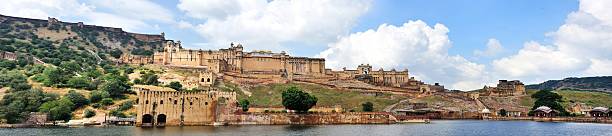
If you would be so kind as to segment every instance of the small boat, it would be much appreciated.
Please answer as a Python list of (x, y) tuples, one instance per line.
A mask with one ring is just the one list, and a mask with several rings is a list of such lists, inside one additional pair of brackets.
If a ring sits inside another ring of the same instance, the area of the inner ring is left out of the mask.
[(225, 126), (229, 124), (225, 122), (224, 122), (215, 122), (214, 121), (213, 126)]
[(424, 123), (429, 124), (430, 122), (430, 120), (428, 119), (406, 119), (408, 120), (404, 120), (397, 122), (400, 123)]

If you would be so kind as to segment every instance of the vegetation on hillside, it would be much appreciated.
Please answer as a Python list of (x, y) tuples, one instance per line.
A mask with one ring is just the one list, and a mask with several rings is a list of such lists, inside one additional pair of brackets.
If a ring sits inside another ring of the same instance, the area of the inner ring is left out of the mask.
[(530, 96), (536, 100), (529, 114), (532, 115), (533, 110), (541, 106), (545, 106), (549, 107), (554, 110), (558, 111), (560, 116), (566, 116), (570, 114), (566, 111), (566, 110), (561, 104), (562, 101), (563, 103), (563, 97), (560, 95), (556, 93), (551, 90), (541, 90)]
[(318, 99), (314, 96), (301, 90), (300, 88), (293, 86), (295, 87), (290, 87), (286, 90), (282, 92), (282, 102), (283, 106), (290, 110), (294, 110), (300, 113), (302, 113), (306, 112), (315, 105), (316, 105)]
[(300, 83), (289, 83), (287, 84), (278, 84), (260, 85), (247, 90), (253, 94), (249, 97), (243, 94), (243, 97), (238, 99), (248, 99), (253, 106), (282, 106), (282, 100), (281, 93), (291, 87), (298, 87), (304, 91), (318, 98), (316, 106), (321, 106), (330, 107), (338, 105), (345, 109), (347, 111), (353, 110), (354, 111), (362, 111), (362, 102), (372, 102), (374, 105), (374, 111), (382, 111), (385, 107), (396, 103), (409, 97), (408, 96), (398, 95), (394, 95), (387, 93), (383, 93), (376, 95), (364, 94), (356, 91), (342, 90), (331, 89), (324, 86)]
[[(561, 89), (566, 88), (571, 89), (592, 90), (596, 90), (610, 92), (612, 91), (612, 76), (603, 76), (599, 77), (589, 77), (575, 78), (577, 77), (566, 78), (562, 80), (550, 80), (539, 84), (527, 85), (526, 88), (529, 89), (537, 89), (541, 90), (546, 89)], [(607, 89), (605, 90), (600, 90), (602, 89)]]
[[(108, 100), (112, 103), (113, 99), (125, 99), (124, 95), (130, 93), (129, 89), (131, 85), (127, 80), (125, 72), (127, 68), (114, 66), (103, 63), (100, 65), (84, 66), (81, 60), (70, 59), (65, 61), (60, 61), (58, 66), (52, 65), (43, 65), (31, 63), (26, 63), (23, 65), (19, 65), (19, 60), (14, 61), (6, 60), (0, 60), (0, 79), (0, 87), (5, 88), (9, 88), (0, 102), (0, 121), (6, 123), (19, 123), (24, 121), (31, 112), (43, 112), (48, 114), (49, 119), (54, 120), (70, 120), (73, 116), (73, 111), (91, 105), (95, 108), (107, 108), (104, 106), (109, 104)], [(73, 90), (68, 91), (64, 96), (52, 92), (46, 93), (42, 91), (40, 87), (32, 87), (28, 80), (30, 78), (35, 82), (42, 83), (41, 85), (54, 88), (81, 89), (91, 90), (89, 99), (83, 94)]]

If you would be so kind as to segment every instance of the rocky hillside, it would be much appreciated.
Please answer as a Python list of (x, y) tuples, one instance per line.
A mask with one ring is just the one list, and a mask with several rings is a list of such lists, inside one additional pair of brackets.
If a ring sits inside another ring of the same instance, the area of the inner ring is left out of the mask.
[(605, 92), (612, 93), (612, 76), (601, 76), (599, 77), (585, 77), (577, 78), (573, 77), (569, 78), (566, 78), (562, 80), (550, 80), (539, 84), (527, 85), (526, 88), (529, 89), (535, 89), (539, 90), (546, 89), (566, 89), (587, 90), (600, 91)]
[(85, 51), (99, 55), (110, 55), (115, 57), (119, 56), (123, 53), (130, 53), (136, 55), (149, 55), (153, 53), (155, 49), (161, 48), (165, 39), (163, 34), (158, 35), (138, 34), (123, 31), (121, 28), (116, 28), (82, 24), (82, 22), (77, 23), (63, 22), (51, 17), (47, 20), (32, 19), (0, 15), (0, 40), (3, 40), (0, 44), (2, 51), (25, 53), (36, 56), (49, 56), (46, 54), (39, 54), (33, 51), (19, 50), (20, 47), (31, 45), (36, 46), (33, 48), (43, 48), (38, 46), (52, 45), (56, 47), (61, 46), (66, 46), (73, 50), (80, 50)]

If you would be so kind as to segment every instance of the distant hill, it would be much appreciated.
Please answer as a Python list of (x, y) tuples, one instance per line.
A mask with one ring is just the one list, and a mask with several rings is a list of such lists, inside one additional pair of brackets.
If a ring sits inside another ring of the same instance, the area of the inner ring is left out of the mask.
[(587, 77), (575, 78), (577, 77), (566, 78), (562, 80), (551, 80), (538, 84), (527, 85), (526, 88), (529, 89), (536, 89), (540, 90), (545, 89), (567, 89), (586, 90), (599, 91), (603, 92), (612, 93), (612, 76), (601, 76), (597, 77)]
[(135, 55), (151, 55), (156, 50), (163, 48), (163, 43), (166, 41), (163, 33), (159, 34), (142, 34), (127, 32), (120, 28), (106, 27), (102, 26), (88, 25), (81, 22), (76, 23), (66, 22), (62, 22), (54, 18), (49, 18), (46, 20), (15, 17), (0, 15), (0, 51), (36, 56), (46, 63), (52, 63), (58, 61), (53, 59), (67, 60), (56, 54), (61, 54), (50, 51), (66, 49), (65, 53), (80, 54), (89, 54), (105, 60), (108, 58), (116, 58), (124, 53), (129, 53)]

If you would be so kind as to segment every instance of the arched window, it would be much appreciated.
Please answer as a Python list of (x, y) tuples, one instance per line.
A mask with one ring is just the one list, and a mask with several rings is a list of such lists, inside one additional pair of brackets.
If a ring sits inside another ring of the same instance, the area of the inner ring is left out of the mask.
[(207, 82), (211, 82), (209, 77), (208, 79), (207, 77)]
[(204, 78), (201, 78), (201, 82), (204, 82), (205, 81)]
[(147, 100), (146, 99), (145, 104), (149, 104), (149, 101)]
[(160, 104), (163, 104), (165, 102), (162, 100), (160, 100)]
[(205, 105), (208, 105), (208, 102), (205, 102)]
[(177, 100), (174, 100), (174, 104), (176, 105), (177, 104)]

